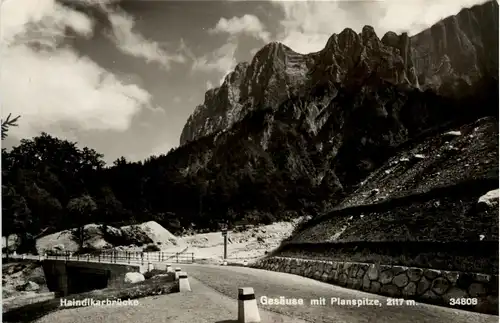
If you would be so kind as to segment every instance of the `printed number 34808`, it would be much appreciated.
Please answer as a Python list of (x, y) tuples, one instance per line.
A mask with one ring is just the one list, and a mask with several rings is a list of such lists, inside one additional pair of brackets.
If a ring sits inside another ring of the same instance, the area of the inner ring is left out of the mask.
[(452, 298), (449, 300), (449, 304), (452, 305), (477, 305), (478, 303), (478, 299), (476, 298)]

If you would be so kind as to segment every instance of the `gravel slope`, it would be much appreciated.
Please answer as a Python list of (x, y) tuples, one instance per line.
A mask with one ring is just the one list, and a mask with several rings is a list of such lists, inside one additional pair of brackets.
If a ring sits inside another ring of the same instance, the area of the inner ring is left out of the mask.
[[(108, 233), (115, 238), (108, 241), (104, 238), (101, 225), (91, 223), (85, 226), (86, 233), (89, 237), (85, 241), (85, 245), (97, 249), (117, 247), (122, 250), (135, 251), (142, 251), (145, 246), (152, 243), (161, 249), (170, 252), (178, 252), (186, 248), (187, 246), (182, 239), (175, 236), (155, 221), (150, 221), (136, 225), (117, 228), (108, 226)], [(36, 247), (39, 254), (43, 254), (47, 250), (52, 250), (56, 247), (61, 250), (74, 252), (80, 249), (78, 244), (74, 239), (73, 235), (70, 230), (64, 230), (38, 238), (36, 242)], [(120, 243), (128, 243), (128, 245), (123, 245)]]
[(397, 153), (384, 164), (365, 179), (357, 190), (353, 192), (335, 208), (343, 208), (370, 204), (398, 197), (424, 192), (437, 187), (452, 185), (465, 180), (494, 176), (498, 177), (498, 121), (490, 117), (480, 119), (475, 122), (447, 132), (437, 134), (402, 145)]
[[(270, 225), (266, 225), (250, 228), (242, 232), (236, 232), (232, 231), (228, 232), (228, 259), (233, 262), (243, 262), (243, 259), (253, 259), (264, 256), (266, 252), (269, 252), (278, 247), (282, 240), (290, 236), (295, 226), (299, 219), (291, 222), (277, 222)], [(189, 247), (188, 252), (194, 252), (195, 256), (198, 260), (205, 259), (213, 260), (213, 263), (221, 263), (223, 259), (223, 247), (224, 239), (220, 231), (180, 237)]]

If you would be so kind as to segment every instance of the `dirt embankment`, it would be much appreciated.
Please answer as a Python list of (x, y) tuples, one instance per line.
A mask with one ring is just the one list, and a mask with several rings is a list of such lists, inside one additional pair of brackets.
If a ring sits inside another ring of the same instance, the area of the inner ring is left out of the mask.
[(32, 295), (49, 292), (47, 287), (43, 270), (39, 262), (10, 262), (2, 264), (2, 298), (8, 298)]
[[(150, 221), (141, 224), (126, 226), (119, 228), (108, 226), (104, 234), (102, 225), (91, 224), (85, 225), (85, 235), (84, 248), (91, 250), (107, 250), (112, 249), (134, 251), (154, 251), (167, 250), (171, 252), (179, 252), (187, 247), (183, 241), (154, 221)], [(38, 238), (36, 244), (37, 251), (40, 255), (47, 251), (64, 251), (75, 252), (80, 250), (79, 243), (71, 230), (66, 230)]]
[[(279, 246), (283, 240), (289, 237), (299, 220), (291, 222), (279, 222), (269, 225), (249, 228), (241, 232), (228, 231), (228, 260), (236, 262), (242, 262), (245, 260), (249, 260), (264, 256)], [(224, 239), (221, 232), (210, 232), (212, 233), (199, 234), (182, 237), (183, 241), (189, 246), (188, 252), (194, 252), (197, 259), (218, 262), (223, 261), (223, 249)]]
[[(106, 250), (113, 249), (139, 252), (143, 251), (148, 252), (160, 251), (171, 252), (181, 252), (194, 253), (195, 258), (199, 260), (203, 259), (209, 262), (221, 262), (223, 258), (223, 249), (224, 239), (221, 232), (215, 232), (177, 237), (157, 223), (152, 221), (137, 225), (118, 228), (108, 227), (107, 234), (103, 234), (102, 225), (90, 224), (85, 227), (86, 240), (84, 246), (90, 250)], [(267, 253), (278, 247), (282, 240), (289, 237), (295, 226), (300, 219), (290, 222), (279, 222), (269, 225), (250, 227), (245, 230), (237, 230), (228, 232), (228, 259), (242, 261), (246, 259), (252, 259), (263, 256)], [(79, 251), (79, 246), (70, 230), (60, 232), (37, 239), (37, 250), (41, 254), (47, 251), (65, 251), (74, 252)]]

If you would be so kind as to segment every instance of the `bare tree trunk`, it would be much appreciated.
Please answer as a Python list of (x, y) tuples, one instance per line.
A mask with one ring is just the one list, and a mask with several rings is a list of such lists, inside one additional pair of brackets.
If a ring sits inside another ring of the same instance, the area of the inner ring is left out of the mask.
[(107, 223), (103, 223), (105, 224), (102, 224), (102, 228), (103, 238), (105, 241), (107, 237), (107, 233), (108, 227)]
[(10, 260), (9, 259), (9, 248), (8, 239), (9, 235), (7, 233), (6, 238), (6, 261)]
[(50, 227), (47, 227), (44, 229), (38, 234), (33, 237), (35, 239), (37, 239), (45, 233), (49, 228)]
[(84, 241), (84, 226), (81, 226), (79, 229), (79, 239), (80, 247), (81, 251), (83, 249)]

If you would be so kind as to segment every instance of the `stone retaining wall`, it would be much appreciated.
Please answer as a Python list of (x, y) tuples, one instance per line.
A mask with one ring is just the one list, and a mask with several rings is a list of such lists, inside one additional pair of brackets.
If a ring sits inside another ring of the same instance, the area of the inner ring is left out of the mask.
[[(498, 275), (490, 275), (410, 267), (361, 263), (312, 260), (282, 257), (269, 257), (258, 261), (251, 267), (294, 274), (349, 288), (360, 290), (371, 293), (397, 298), (413, 299), (417, 301), (456, 308), (461, 308), (479, 312), (498, 315)], [(458, 300), (465, 298), (464, 302), (477, 300), (477, 305), (464, 306), (450, 305), (451, 299)]]

